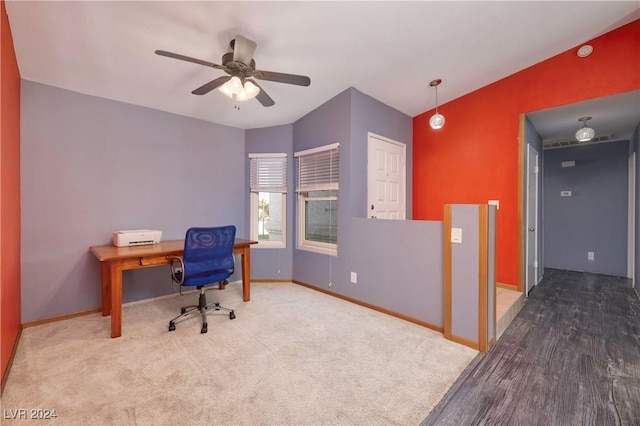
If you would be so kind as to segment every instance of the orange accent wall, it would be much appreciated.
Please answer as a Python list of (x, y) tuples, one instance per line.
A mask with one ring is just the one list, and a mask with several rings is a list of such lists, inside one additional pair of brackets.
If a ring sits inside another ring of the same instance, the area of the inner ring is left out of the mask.
[(0, 4), (0, 113), (0, 284), (0, 346), (1, 376), (4, 381), (11, 355), (20, 330), (21, 320), (21, 291), (20, 254), (21, 250), (20, 235), (21, 231), (20, 210), (20, 77), (4, 0)]
[(519, 118), (520, 114), (634, 90), (640, 89), (640, 19), (588, 42), (595, 48), (588, 58), (579, 58), (572, 49), (440, 106), (438, 111), (446, 117), (446, 125), (436, 132), (429, 127), (428, 121), (434, 110), (429, 111), (415, 117), (413, 121), (414, 138), (413, 175), (413, 219), (418, 220), (443, 220), (444, 204), (487, 203), (491, 198), (500, 200), (497, 233), (497, 281), (517, 286), (518, 278), (518, 152)]

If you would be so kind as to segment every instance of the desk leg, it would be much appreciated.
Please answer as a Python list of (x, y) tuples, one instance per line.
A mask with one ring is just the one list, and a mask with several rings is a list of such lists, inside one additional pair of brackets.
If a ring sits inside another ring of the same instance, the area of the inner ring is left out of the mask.
[(243, 296), (243, 301), (247, 302), (250, 301), (250, 249), (247, 245), (247, 247), (243, 248), (242, 257), (242, 274)]
[(109, 262), (101, 262), (101, 273), (102, 295), (102, 315), (106, 316), (110, 315), (111, 311), (111, 281), (110, 266)]
[(114, 338), (121, 336), (122, 297), (122, 264), (118, 261), (112, 261), (110, 266), (111, 286), (111, 337)]

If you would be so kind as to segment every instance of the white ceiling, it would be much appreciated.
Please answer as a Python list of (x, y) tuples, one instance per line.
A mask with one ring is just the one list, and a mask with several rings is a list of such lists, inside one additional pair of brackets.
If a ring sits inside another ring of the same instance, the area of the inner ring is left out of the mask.
[[(640, 17), (639, 3), (635, 1), (618, 1), (404, 2), (253, 2), (115, 1), (103, 2), (17, 1), (7, 0), (6, 5), (22, 79), (244, 129), (292, 123), (346, 89), (353, 87), (412, 117), (435, 107), (435, 94), (428, 82), (442, 77), (438, 92), (440, 105), (580, 44)], [(217, 63), (237, 33), (258, 42), (254, 57), (258, 69), (306, 75), (312, 79), (309, 88), (262, 81), (261, 85), (277, 104), (267, 109), (254, 100), (240, 104), (240, 110), (234, 109), (234, 102), (217, 91), (201, 96), (191, 95), (192, 90), (224, 74), (219, 70), (155, 55), (154, 50), (161, 49)]]

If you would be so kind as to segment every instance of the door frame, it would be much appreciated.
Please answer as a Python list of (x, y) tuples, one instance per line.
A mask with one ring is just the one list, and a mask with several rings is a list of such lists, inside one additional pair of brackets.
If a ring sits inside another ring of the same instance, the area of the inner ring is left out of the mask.
[(517, 285), (518, 291), (524, 292), (524, 275), (525, 253), (524, 246), (526, 242), (525, 240), (526, 226), (524, 216), (524, 177), (525, 173), (524, 164), (524, 159), (525, 155), (524, 151), (526, 143), (525, 140), (525, 114), (520, 112), (519, 117), (518, 150), (518, 157), (517, 162), (518, 166), (517, 211), (517, 227), (518, 233), (517, 244), (517, 262), (518, 280)]
[[(532, 145), (526, 143), (527, 149), (526, 155), (527, 157), (525, 172), (526, 176), (525, 195), (527, 203), (527, 207), (525, 211), (525, 257), (524, 264), (525, 272), (524, 287), (525, 297), (533, 287), (538, 284), (540, 276), (540, 272), (539, 268), (540, 262), (540, 215), (540, 155)], [(530, 181), (529, 183), (530, 171), (530, 155), (536, 155), (536, 163), (534, 167), (537, 169), (534, 173), (535, 179), (535, 193), (534, 224), (533, 239), (534, 237), (534, 254), (536, 273), (531, 288), (528, 285), (530, 281), (528, 264), (529, 256), (529, 228), (531, 224), (529, 214), (530, 210), (529, 201)]]
[(636, 259), (635, 246), (636, 228), (635, 230), (636, 216), (638, 213), (636, 210), (636, 184), (637, 164), (637, 153), (633, 152), (629, 157), (628, 162), (628, 191), (628, 226), (627, 230), (628, 238), (628, 246), (627, 251), (628, 255), (627, 268), (627, 277), (632, 279), (632, 285), (635, 289), (636, 279), (639, 277), (635, 277), (635, 263)]

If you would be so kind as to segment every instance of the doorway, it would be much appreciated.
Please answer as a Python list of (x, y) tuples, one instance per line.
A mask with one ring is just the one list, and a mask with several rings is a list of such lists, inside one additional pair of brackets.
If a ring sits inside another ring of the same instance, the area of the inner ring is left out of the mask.
[[(529, 233), (530, 226), (528, 215), (534, 214), (527, 206), (530, 197), (528, 185), (530, 164), (530, 144), (539, 154), (539, 164), (545, 164), (545, 172), (540, 166), (540, 176), (550, 181), (539, 185), (538, 194), (546, 194), (538, 209), (536, 228), (539, 232), (537, 280), (541, 279), (545, 266), (556, 267), (566, 264), (568, 269), (622, 276), (637, 280), (637, 246), (638, 212), (635, 208), (638, 193), (636, 169), (638, 127), (640, 123), (640, 108), (637, 102), (640, 91), (636, 90), (529, 113), (521, 115), (519, 149), (519, 257), (519, 288), (528, 293), (535, 284), (529, 283), (528, 275), (534, 275), (535, 271), (531, 265)], [(576, 141), (575, 132), (582, 124), (578, 118), (587, 116), (594, 118), (589, 123), (596, 133), (594, 138), (586, 143)], [(610, 164), (604, 174), (593, 169), (600, 165)], [(589, 221), (600, 224), (615, 222), (615, 226), (588, 226)], [(625, 191), (612, 200), (609, 192)], [(536, 134), (532, 137), (524, 137), (532, 128)], [(579, 225), (590, 232), (575, 232)], [(553, 212), (563, 212), (564, 222)], [(626, 200), (627, 172), (628, 176), (628, 201)], [(562, 152), (568, 155), (550, 155)], [(557, 265), (548, 262), (552, 258)], [(556, 184), (548, 186), (552, 180)], [(548, 174), (553, 169), (553, 176)]]

